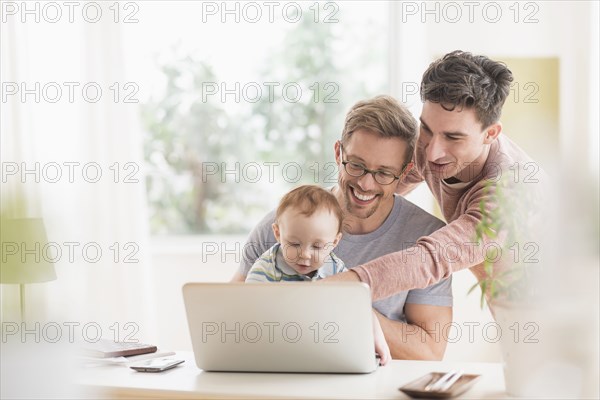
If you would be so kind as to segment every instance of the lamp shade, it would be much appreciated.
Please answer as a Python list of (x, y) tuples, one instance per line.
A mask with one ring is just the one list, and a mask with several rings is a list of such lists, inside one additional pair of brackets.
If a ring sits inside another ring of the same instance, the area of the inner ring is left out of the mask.
[(0, 263), (0, 283), (16, 283), (20, 284), (45, 282), (55, 280), (56, 275), (53, 263), (47, 250), (48, 242), (43, 220), (38, 218), (14, 219), (1, 218), (0, 225), (1, 258)]

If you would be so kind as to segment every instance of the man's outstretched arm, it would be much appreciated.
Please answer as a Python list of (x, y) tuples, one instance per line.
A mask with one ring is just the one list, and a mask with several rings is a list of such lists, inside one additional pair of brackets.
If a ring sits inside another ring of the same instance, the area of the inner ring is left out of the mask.
[(455, 220), (427, 236), (420, 237), (413, 247), (397, 252), (391, 253), (354, 268), (349, 272), (323, 280), (326, 281), (361, 281), (370, 286), (373, 301), (388, 297), (402, 291), (424, 288), (433, 285), (450, 276), (454, 272), (473, 267), (482, 263), (487, 249), (490, 245), (497, 245), (497, 239), (491, 240), (486, 238), (477, 244), (475, 237), (477, 225), (481, 222), (482, 214), (480, 208), (480, 201), (489, 208), (493, 203), (490, 195), (485, 193), (482, 186), (477, 195), (473, 195), (468, 208), (465, 213)]

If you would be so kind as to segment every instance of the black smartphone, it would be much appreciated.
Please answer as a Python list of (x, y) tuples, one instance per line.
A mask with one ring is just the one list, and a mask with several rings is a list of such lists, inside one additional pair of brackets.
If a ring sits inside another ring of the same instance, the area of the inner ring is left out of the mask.
[(184, 360), (180, 360), (164, 358), (158, 358), (145, 361), (138, 364), (131, 365), (130, 368), (140, 372), (161, 372), (167, 370), (176, 366), (184, 362)]

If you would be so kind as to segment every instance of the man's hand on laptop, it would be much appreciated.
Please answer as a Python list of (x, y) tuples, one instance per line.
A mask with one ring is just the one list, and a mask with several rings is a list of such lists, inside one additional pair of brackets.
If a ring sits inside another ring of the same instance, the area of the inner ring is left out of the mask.
[(360, 282), (359, 275), (355, 272), (350, 269), (348, 271), (329, 276), (325, 278), (318, 281), (316, 282), (323, 282), (327, 283), (336, 282)]
[[(380, 358), (380, 365), (385, 365), (392, 359), (390, 350), (375, 312), (373, 310), (373, 328), (375, 343), (375, 349), (376, 353)], [(360, 282), (358, 275), (354, 271), (350, 270), (348, 271), (330, 276), (316, 282), (323, 282), (327, 283), (332, 282)]]
[(375, 350), (376, 354), (380, 357), (380, 365), (383, 366), (387, 364), (391, 358), (391, 353), (378, 319), (374, 311), (373, 312), (373, 329), (375, 344)]

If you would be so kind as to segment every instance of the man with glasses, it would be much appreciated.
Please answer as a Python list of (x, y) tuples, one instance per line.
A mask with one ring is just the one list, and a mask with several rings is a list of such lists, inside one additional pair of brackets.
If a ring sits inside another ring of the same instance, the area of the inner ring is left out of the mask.
[[(362, 264), (381, 256), (412, 247), (420, 237), (433, 233), (445, 224), (395, 193), (398, 181), (410, 171), (413, 152), (417, 137), (417, 122), (408, 110), (394, 99), (388, 96), (380, 96), (356, 103), (347, 114), (341, 140), (334, 145), (336, 163), (339, 167), (338, 184), (331, 189), (344, 211), (343, 237), (334, 251), (349, 268)], [(377, 313), (393, 358), (400, 359), (442, 359), (447, 343), (444, 334), (452, 321), (452, 303), (451, 278), (426, 288), (406, 291), (376, 301), (373, 305)], [(252, 231), (244, 248), (243, 260), (232, 281), (243, 281), (249, 269), (258, 257), (275, 243), (271, 227), (274, 221), (274, 211), (271, 211)]]

